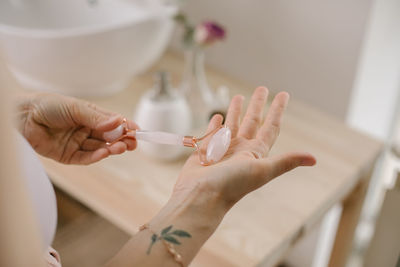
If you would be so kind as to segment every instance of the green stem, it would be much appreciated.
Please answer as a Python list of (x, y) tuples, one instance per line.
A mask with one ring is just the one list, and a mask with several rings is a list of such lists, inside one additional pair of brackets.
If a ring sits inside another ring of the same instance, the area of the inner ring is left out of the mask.
[(147, 253), (148, 256), (150, 254), (153, 244), (154, 246), (155, 241), (152, 241), (148, 249), (147, 250), (146, 254)]

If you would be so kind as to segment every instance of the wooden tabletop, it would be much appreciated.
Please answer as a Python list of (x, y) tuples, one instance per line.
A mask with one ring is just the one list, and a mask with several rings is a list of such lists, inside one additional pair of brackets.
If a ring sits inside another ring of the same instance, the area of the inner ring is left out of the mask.
[[(227, 215), (215, 233), (205, 245), (191, 266), (252, 266), (262, 262), (266, 267), (275, 264), (282, 258), (287, 250), (303, 234), (310, 230), (335, 203), (342, 201), (353, 189), (362, 177), (367, 174), (382, 148), (380, 143), (349, 128), (342, 122), (309, 106), (292, 99), (286, 112), (280, 136), (271, 154), (297, 150), (303, 150), (313, 153), (319, 162), (312, 168), (299, 168), (275, 180), (241, 200)], [(109, 158), (89, 166), (79, 166), (63, 165), (47, 159), (42, 159), (45, 167), (54, 184), (61, 188), (111, 222), (131, 234), (136, 233), (138, 227), (155, 215), (168, 198), (184, 160), (172, 162), (159, 162), (144, 155), (138, 150)], [(90, 100), (103, 107), (121, 113), (131, 118), (138, 99), (143, 92), (152, 86), (152, 74), (146, 73), (136, 78), (132, 83), (131, 87), (116, 95), (106, 99), (98, 99)], [(255, 87), (211, 69), (206, 69), (211, 86), (226, 85), (235, 93), (240, 93), (249, 96)], [(182, 69), (182, 58), (172, 53), (167, 53), (152, 70), (164, 69), (171, 73), (173, 85), (178, 83)]]

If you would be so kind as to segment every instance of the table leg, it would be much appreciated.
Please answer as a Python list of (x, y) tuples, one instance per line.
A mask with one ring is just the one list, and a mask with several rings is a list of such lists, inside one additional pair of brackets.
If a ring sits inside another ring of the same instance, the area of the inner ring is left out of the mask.
[(336, 237), (332, 251), (330, 260), (329, 267), (344, 267), (347, 261), (352, 248), (355, 232), (356, 228), (358, 224), (361, 212), (372, 172), (371, 172), (365, 177), (363, 177), (347, 198), (343, 202), (343, 209), (341, 218), (339, 224)]

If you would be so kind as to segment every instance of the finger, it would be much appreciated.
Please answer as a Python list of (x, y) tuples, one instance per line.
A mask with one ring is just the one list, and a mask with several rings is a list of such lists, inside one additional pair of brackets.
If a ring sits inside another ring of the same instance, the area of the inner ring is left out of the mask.
[[(198, 163), (198, 153), (204, 153), (206, 152), (207, 146), (210, 139), (210, 137), (208, 137), (204, 139), (198, 149), (199, 150), (196, 150), (197, 153), (192, 153), (188, 161), (190, 162), (194, 162)], [(223, 121), (223, 116), (220, 114), (216, 114), (210, 119), (206, 133), (208, 133), (216, 128), (221, 126)]]
[(111, 155), (115, 155), (124, 153), (128, 148), (126, 143), (121, 141), (120, 141), (108, 146), (107, 147), (107, 148)]
[(101, 160), (105, 158), (109, 155), (109, 151), (105, 148), (101, 148), (94, 151), (89, 152), (87, 151), (79, 151), (75, 152), (69, 163), (72, 164), (78, 164), (87, 165)]
[[(91, 138), (87, 138), (83, 143), (81, 147), (82, 150), (87, 151), (92, 151), (96, 150), (100, 148), (109, 148), (110, 150), (110, 154), (120, 154), (126, 151), (127, 150), (131, 151), (135, 149), (136, 149), (137, 145), (136, 139), (132, 138), (126, 138), (116, 143), (111, 146), (107, 146), (106, 142), (97, 139)], [(116, 144), (121, 142), (126, 144), (125, 145), (121, 144), (116, 145)]]
[(263, 141), (266, 145), (269, 151), (275, 142), (279, 134), (283, 114), (287, 106), (289, 99), (289, 94), (286, 92), (282, 92), (277, 94), (274, 99), (269, 109), (265, 120), (257, 135), (257, 138)]
[(221, 114), (215, 114), (211, 119), (209, 122), (206, 133), (208, 133), (212, 131), (218, 127), (220, 127), (224, 118), (223, 117)]
[(104, 139), (104, 131), (98, 131), (94, 130), (90, 133), (90, 137), (94, 139), (96, 139), (100, 141), (108, 141)]
[(250, 139), (255, 137), (257, 130), (261, 121), (263, 108), (264, 108), (268, 95), (268, 89), (264, 87), (258, 87), (255, 91), (252, 96), (245, 116), (240, 126), (238, 134), (240, 136)]
[(74, 101), (69, 109), (71, 114), (72, 118), (78, 125), (87, 127), (94, 130), (101, 131), (108, 131), (114, 129), (122, 123), (123, 117), (118, 114), (114, 114), (110, 112), (110, 114), (105, 114), (104, 111), (100, 112), (98, 107), (91, 103), (83, 101)]
[(124, 142), (126, 144), (127, 148), (127, 150), (131, 151), (135, 149), (136, 149), (137, 145), (137, 143), (136, 139), (126, 138), (121, 141)]
[(135, 130), (139, 130), (140, 128), (136, 123), (130, 120), (127, 120), (127, 125), (128, 129)]
[(237, 134), (239, 128), (240, 122), (240, 116), (241, 114), (244, 97), (240, 95), (236, 95), (236, 96), (232, 98), (226, 117), (226, 126), (231, 130), (232, 138), (234, 138)]
[[(223, 116), (220, 114), (215, 114), (211, 119), (208, 125), (207, 132), (205, 133), (208, 133), (221, 126), (223, 121)], [(212, 135), (203, 140), (200, 147), (200, 150), (203, 154), (207, 148), (209, 142), (212, 136)]]
[(259, 160), (259, 164), (261, 164), (262, 173), (263, 177), (267, 179), (267, 182), (297, 167), (302, 166), (312, 166), (316, 164), (316, 160), (314, 156), (308, 153), (298, 152), (290, 152), (292, 153), (283, 154)]
[[(82, 151), (92, 151), (96, 150), (100, 148), (108, 148), (107, 144), (103, 141), (98, 140), (96, 139), (90, 138), (85, 140), (81, 146)], [(121, 142), (125, 143), (126, 147), (126, 150), (132, 151), (132, 150), (136, 149), (137, 145), (136, 139), (127, 138), (120, 141)], [(109, 147), (111, 150), (111, 154), (119, 154), (125, 152), (124, 147), (123, 145), (120, 145), (116, 146)]]
[(101, 113), (97, 113), (92, 115), (98, 117), (93, 119), (96, 121), (94, 125), (93, 125), (95, 130), (104, 132), (112, 130), (122, 124), (123, 120), (123, 119), (122, 115), (119, 115), (119, 114), (109, 117), (102, 115), (99, 114)]
[[(92, 131), (90, 136), (99, 140), (111, 141), (113, 140), (106, 140), (104, 137), (105, 132), (104, 131), (100, 131), (96, 130), (94, 131)], [(137, 130), (141, 128), (134, 122), (130, 120), (128, 120), (126, 121), (127, 125), (127, 128), (133, 130)], [(134, 137), (134, 132), (130, 134), (129, 133), (127, 134)], [(114, 128), (110, 130), (113, 130), (122, 124), (119, 124)], [(128, 143), (133, 144), (132, 142), (128, 142)]]
[(81, 148), (82, 150), (87, 151), (92, 151), (96, 150), (100, 148), (104, 148), (106, 147), (106, 143), (103, 141), (97, 140), (99, 139), (88, 138), (82, 143)]
[[(122, 140), (127, 144), (127, 148), (130, 152), (131, 151), (137, 148), (137, 142), (136, 138), (126, 138)], [(140, 127), (134, 122), (130, 120), (127, 120), (127, 125), (128, 129), (135, 130), (140, 130)]]

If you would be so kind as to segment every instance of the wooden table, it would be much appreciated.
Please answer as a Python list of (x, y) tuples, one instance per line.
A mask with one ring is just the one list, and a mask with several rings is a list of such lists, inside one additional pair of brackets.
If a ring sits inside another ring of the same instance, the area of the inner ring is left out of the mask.
[[(286, 114), (279, 139), (271, 154), (303, 149), (312, 153), (319, 159), (315, 168), (299, 168), (285, 175), (247, 196), (236, 205), (225, 218), (220, 226), (195, 259), (191, 266), (272, 266), (279, 262), (294, 243), (311, 229), (334, 204), (342, 202), (344, 209), (333, 251), (331, 266), (343, 266), (348, 254), (368, 182), (372, 167), (381, 149), (380, 143), (349, 128), (342, 122), (315, 109), (292, 99)], [(133, 235), (139, 226), (149, 220), (167, 200), (184, 160), (168, 163), (155, 161), (136, 151), (112, 157), (90, 166), (71, 166), (59, 164), (51, 160), (43, 159), (45, 167), (54, 184), (94, 210), (99, 214), (122, 229)], [(139, 97), (144, 91), (152, 86), (152, 74), (148, 73), (138, 77), (133, 81), (131, 87), (116, 95), (106, 99), (91, 100), (99, 105), (131, 117)], [(239, 92), (248, 96), (255, 86), (244, 83), (209, 68), (207, 72), (210, 84), (214, 86), (226, 85), (235, 93)], [(152, 70), (165, 69), (171, 73), (173, 83), (178, 84), (182, 70), (182, 58), (168, 52)]]

